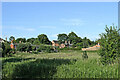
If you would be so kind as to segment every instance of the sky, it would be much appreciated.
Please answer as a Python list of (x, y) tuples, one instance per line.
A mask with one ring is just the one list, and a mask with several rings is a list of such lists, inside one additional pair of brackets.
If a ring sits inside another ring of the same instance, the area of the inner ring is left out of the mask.
[(68, 34), (72, 31), (76, 33), (79, 37), (83, 38), (86, 37), (90, 39), (91, 40), (95, 40), (99, 38), (99, 34), (105, 32), (105, 25), (111, 26), (114, 22), (115, 27), (116, 26), (118, 25), (118, 3), (116, 2), (3, 2), (2, 5), (2, 32), (3, 38), (13, 36), (16, 38), (22, 37), (23, 38), (27, 38), (27, 39), (32, 37), (36, 38), (38, 35), (42, 34), (46, 34), (50, 41), (51, 40), (57, 40), (57, 35), (63, 33)]

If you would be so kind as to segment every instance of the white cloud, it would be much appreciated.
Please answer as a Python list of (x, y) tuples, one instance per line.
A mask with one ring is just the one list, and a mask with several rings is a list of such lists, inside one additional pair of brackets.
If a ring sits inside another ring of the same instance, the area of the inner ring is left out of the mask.
[(90, 33), (91, 34), (87, 33), (82, 34), (84, 35), (77, 35), (80, 36), (82, 38), (86, 37), (91, 40), (96, 40), (100, 38), (100, 36), (96, 34)]
[(105, 24), (101, 22), (102, 23), (98, 23), (98, 26), (105, 26)]
[(33, 28), (20, 26), (3, 26), (3, 29), (13, 29), (23, 31), (35, 31), (35, 29)]
[(59, 34), (54, 34), (52, 35), (51, 36), (51, 37), (56, 38), (57, 38), (57, 35)]
[(53, 26), (39, 26), (39, 28), (51, 29), (55, 29), (57, 27)]
[(80, 26), (84, 24), (82, 20), (80, 19), (61, 19), (62, 22), (64, 22), (64, 25), (71, 26)]
[(35, 31), (35, 29), (26, 27), (15, 27), (15, 29), (25, 31)]

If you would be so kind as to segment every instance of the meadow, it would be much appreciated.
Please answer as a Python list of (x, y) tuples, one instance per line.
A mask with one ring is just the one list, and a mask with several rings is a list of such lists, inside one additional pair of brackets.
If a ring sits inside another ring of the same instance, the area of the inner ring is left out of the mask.
[(57, 53), (41, 53), (37, 54), (29, 53), (17, 53), (12, 55), (12, 57), (8, 57), (2, 58), (2, 77), (5, 78), (12, 78), (10, 79), (17, 78), (118, 78), (118, 63), (117, 60), (115, 64), (107, 65), (102, 65), (99, 60), (100, 57), (99, 56), (97, 53), (98, 52), (87, 52), (88, 56), (88, 59), (84, 60), (82, 58), (82, 51), (78, 50), (64, 50)]

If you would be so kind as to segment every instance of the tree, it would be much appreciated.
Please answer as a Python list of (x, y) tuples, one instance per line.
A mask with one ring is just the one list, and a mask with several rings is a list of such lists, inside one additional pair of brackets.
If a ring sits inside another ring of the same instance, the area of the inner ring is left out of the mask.
[(21, 43), (17, 46), (17, 50), (23, 52), (21, 51), (26, 51), (27, 46), (26, 45), (26, 44)]
[(16, 41), (18, 44), (20, 40), (22, 42), (25, 43), (26, 42), (26, 38), (17, 38)]
[(11, 41), (15, 42), (15, 37), (11, 36), (9, 39), (10, 43)]
[(83, 47), (85, 48), (90, 47), (88, 46), (92, 44), (92, 43), (89, 38), (88, 40), (87, 37), (84, 37), (82, 41), (83, 41)]
[(79, 37), (73, 32), (72, 32), (68, 34), (68, 41), (69, 39), (71, 43), (74, 44), (78, 43), (82, 41), (83, 40)]
[(58, 36), (58, 41), (61, 43), (65, 43), (65, 40), (66, 42), (68, 38), (67, 34), (66, 34), (62, 33), (64, 34), (60, 34), (56, 35)]
[(51, 40), (50, 42), (47, 36), (48, 35), (42, 34), (40, 35), (38, 35), (38, 41), (42, 44), (51, 44)]
[(99, 51), (99, 55), (102, 57), (100, 59), (103, 64), (115, 63), (114, 62), (114, 60), (117, 59), (117, 58), (119, 54), (119, 50), (118, 52), (119, 48), (119, 45), (118, 44), (119, 40), (118, 39), (120, 38), (118, 33), (119, 29), (116, 29), (118, 28), (113, 25), (112, 27), (111, 25), (109, 29), (107, 26), (107, 24), (105, 29), (106, 33), (104, 33), (100, 34), (100, 38), (101, 37), (99, 41), (100, 41), (100, 46), (101, 46)]
[(26, 51), (28, 52), (32, 51), (32, 47), (30, 43), (26, 43)]
[(27, 38), (27, 42), (30, 42), (32, 45), (33, 43), (36, 39), (34, 38), (29, 38), (28, 40)]
[(39, 40), (37, 38), (33, 43), (33, 44), (38, 45), (40, 45), (41, 44)]

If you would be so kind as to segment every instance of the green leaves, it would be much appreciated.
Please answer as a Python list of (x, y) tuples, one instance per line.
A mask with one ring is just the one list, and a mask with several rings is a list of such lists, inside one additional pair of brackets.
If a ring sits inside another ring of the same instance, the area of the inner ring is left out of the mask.
[(118, 56), (117, 57), (118, 53), (118, 47), (119, 49), (118, 44), (118, 40), (119, 36), (117, 27), (114, 27), (114, 24), (112, 27), (111, 25), (109, 29), (106, 25), (105, 31), (107, 32), (105, 33), (100, 34), (101, 40), (100, 38), (100, 43), (101, 49), (99, 50), (99, 54), (101, 57), (101, 61), (103, 64), (108, 63), (106, 64), (113, 63), (113, 60), (117, 58)]

